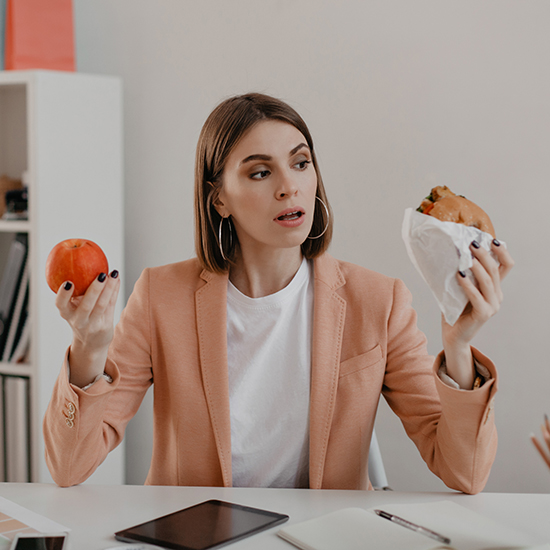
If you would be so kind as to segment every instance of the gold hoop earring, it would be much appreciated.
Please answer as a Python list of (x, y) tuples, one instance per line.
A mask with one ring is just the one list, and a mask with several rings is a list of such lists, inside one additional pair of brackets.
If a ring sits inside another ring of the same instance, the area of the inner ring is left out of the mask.
[(229, 228), (229, 244), (230, 250), (233, 246), (232, 225), (229, 217), (226, 218), (222, 217), (221, 218), (219, 226), (218, 237), (219, 247), (222, 257), (224, 261), (228, 261), (224, 253), (223, 249), (222, 236), (222, 232), (223, 220), (227, 218)]
[(324, 202), (320, 197), (316, 196), (316, 198), (320, 201), (324, 208), (326, 213), (327, 219), (325, 227), (321, 233), (317, 236), (313, 237), (309, 236), (306, 238), (313, 240), (317, 239), (324, 235), (327, 230), (329, 226), (330, 218), (329, 212), (327, 206)]

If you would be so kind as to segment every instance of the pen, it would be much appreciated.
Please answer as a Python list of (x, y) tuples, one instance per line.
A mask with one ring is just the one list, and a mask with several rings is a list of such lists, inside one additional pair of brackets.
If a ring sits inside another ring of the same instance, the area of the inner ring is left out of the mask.
[(447, 545), (451, 543), (450, 538), (444, 536), (429, 529), (413, 523), (409, 521), (402, 518), (381, 510), (374, 510), (375, 513), (381, 517), (389, 520), (390, 521), (436, 540)]
[(546, 463), (549, 468), (550, 466), (550, 460), (541, 444), (539, 442), (534, 434), (531, 434), (530, 437), (537, 450), (542, 457)]

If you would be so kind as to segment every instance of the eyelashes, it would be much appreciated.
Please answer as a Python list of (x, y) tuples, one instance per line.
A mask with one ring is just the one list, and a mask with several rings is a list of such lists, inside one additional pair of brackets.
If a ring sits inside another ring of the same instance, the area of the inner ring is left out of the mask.
[(307, 168), (307, 165), (311, 164), (311, 160), (304, 160), (297, 163), (296, 162), (295, 166), (301, 165), (305, 165), (299, 169), (304, 170)]
[[(249, 176), (250, 179), (260, 181), (266, 178), (271, 174), (271, 170), (258, 170), (260, 171), (252, 172)], [(297, 168), (299, 171), (303, 171), (307, 169), (309, 164), (311, 164), (312, 160), (305, 159), (294, 164), (293, 167), (299, 167)]]
[(270, 173), (268, 170), (264, 170), (256, 172), (255, 172), (249, 175), (250, 179), (257, 180), (262, 180), (266, 178)]

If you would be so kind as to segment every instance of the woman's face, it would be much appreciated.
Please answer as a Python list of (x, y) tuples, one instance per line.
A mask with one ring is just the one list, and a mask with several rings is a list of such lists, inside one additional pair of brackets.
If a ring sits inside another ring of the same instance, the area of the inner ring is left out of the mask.
[(281, 121), (267, 120), (257, 124), (246, 133), (228, 157), (222, 178), (222, 187), (216, 208), (223, 217), (230, 215), (236, 229), (242, 250), (258, 251), (270, 248), (286, 248), (299, 247), (306, 239), (312, 226), (317, 186), (317, 177), (310, 150), (302, 133), (292, 125)]

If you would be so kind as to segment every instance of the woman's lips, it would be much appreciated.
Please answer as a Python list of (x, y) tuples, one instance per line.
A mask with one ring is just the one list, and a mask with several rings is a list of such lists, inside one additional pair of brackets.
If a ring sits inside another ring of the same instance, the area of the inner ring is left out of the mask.
[(274, 219), (275, 222), (284, 227), (290, 228), (300, 226), (305, 220), (305, 212), (303, 208), (299, 207), (295, 207), (286, 209), (278, 214)]

